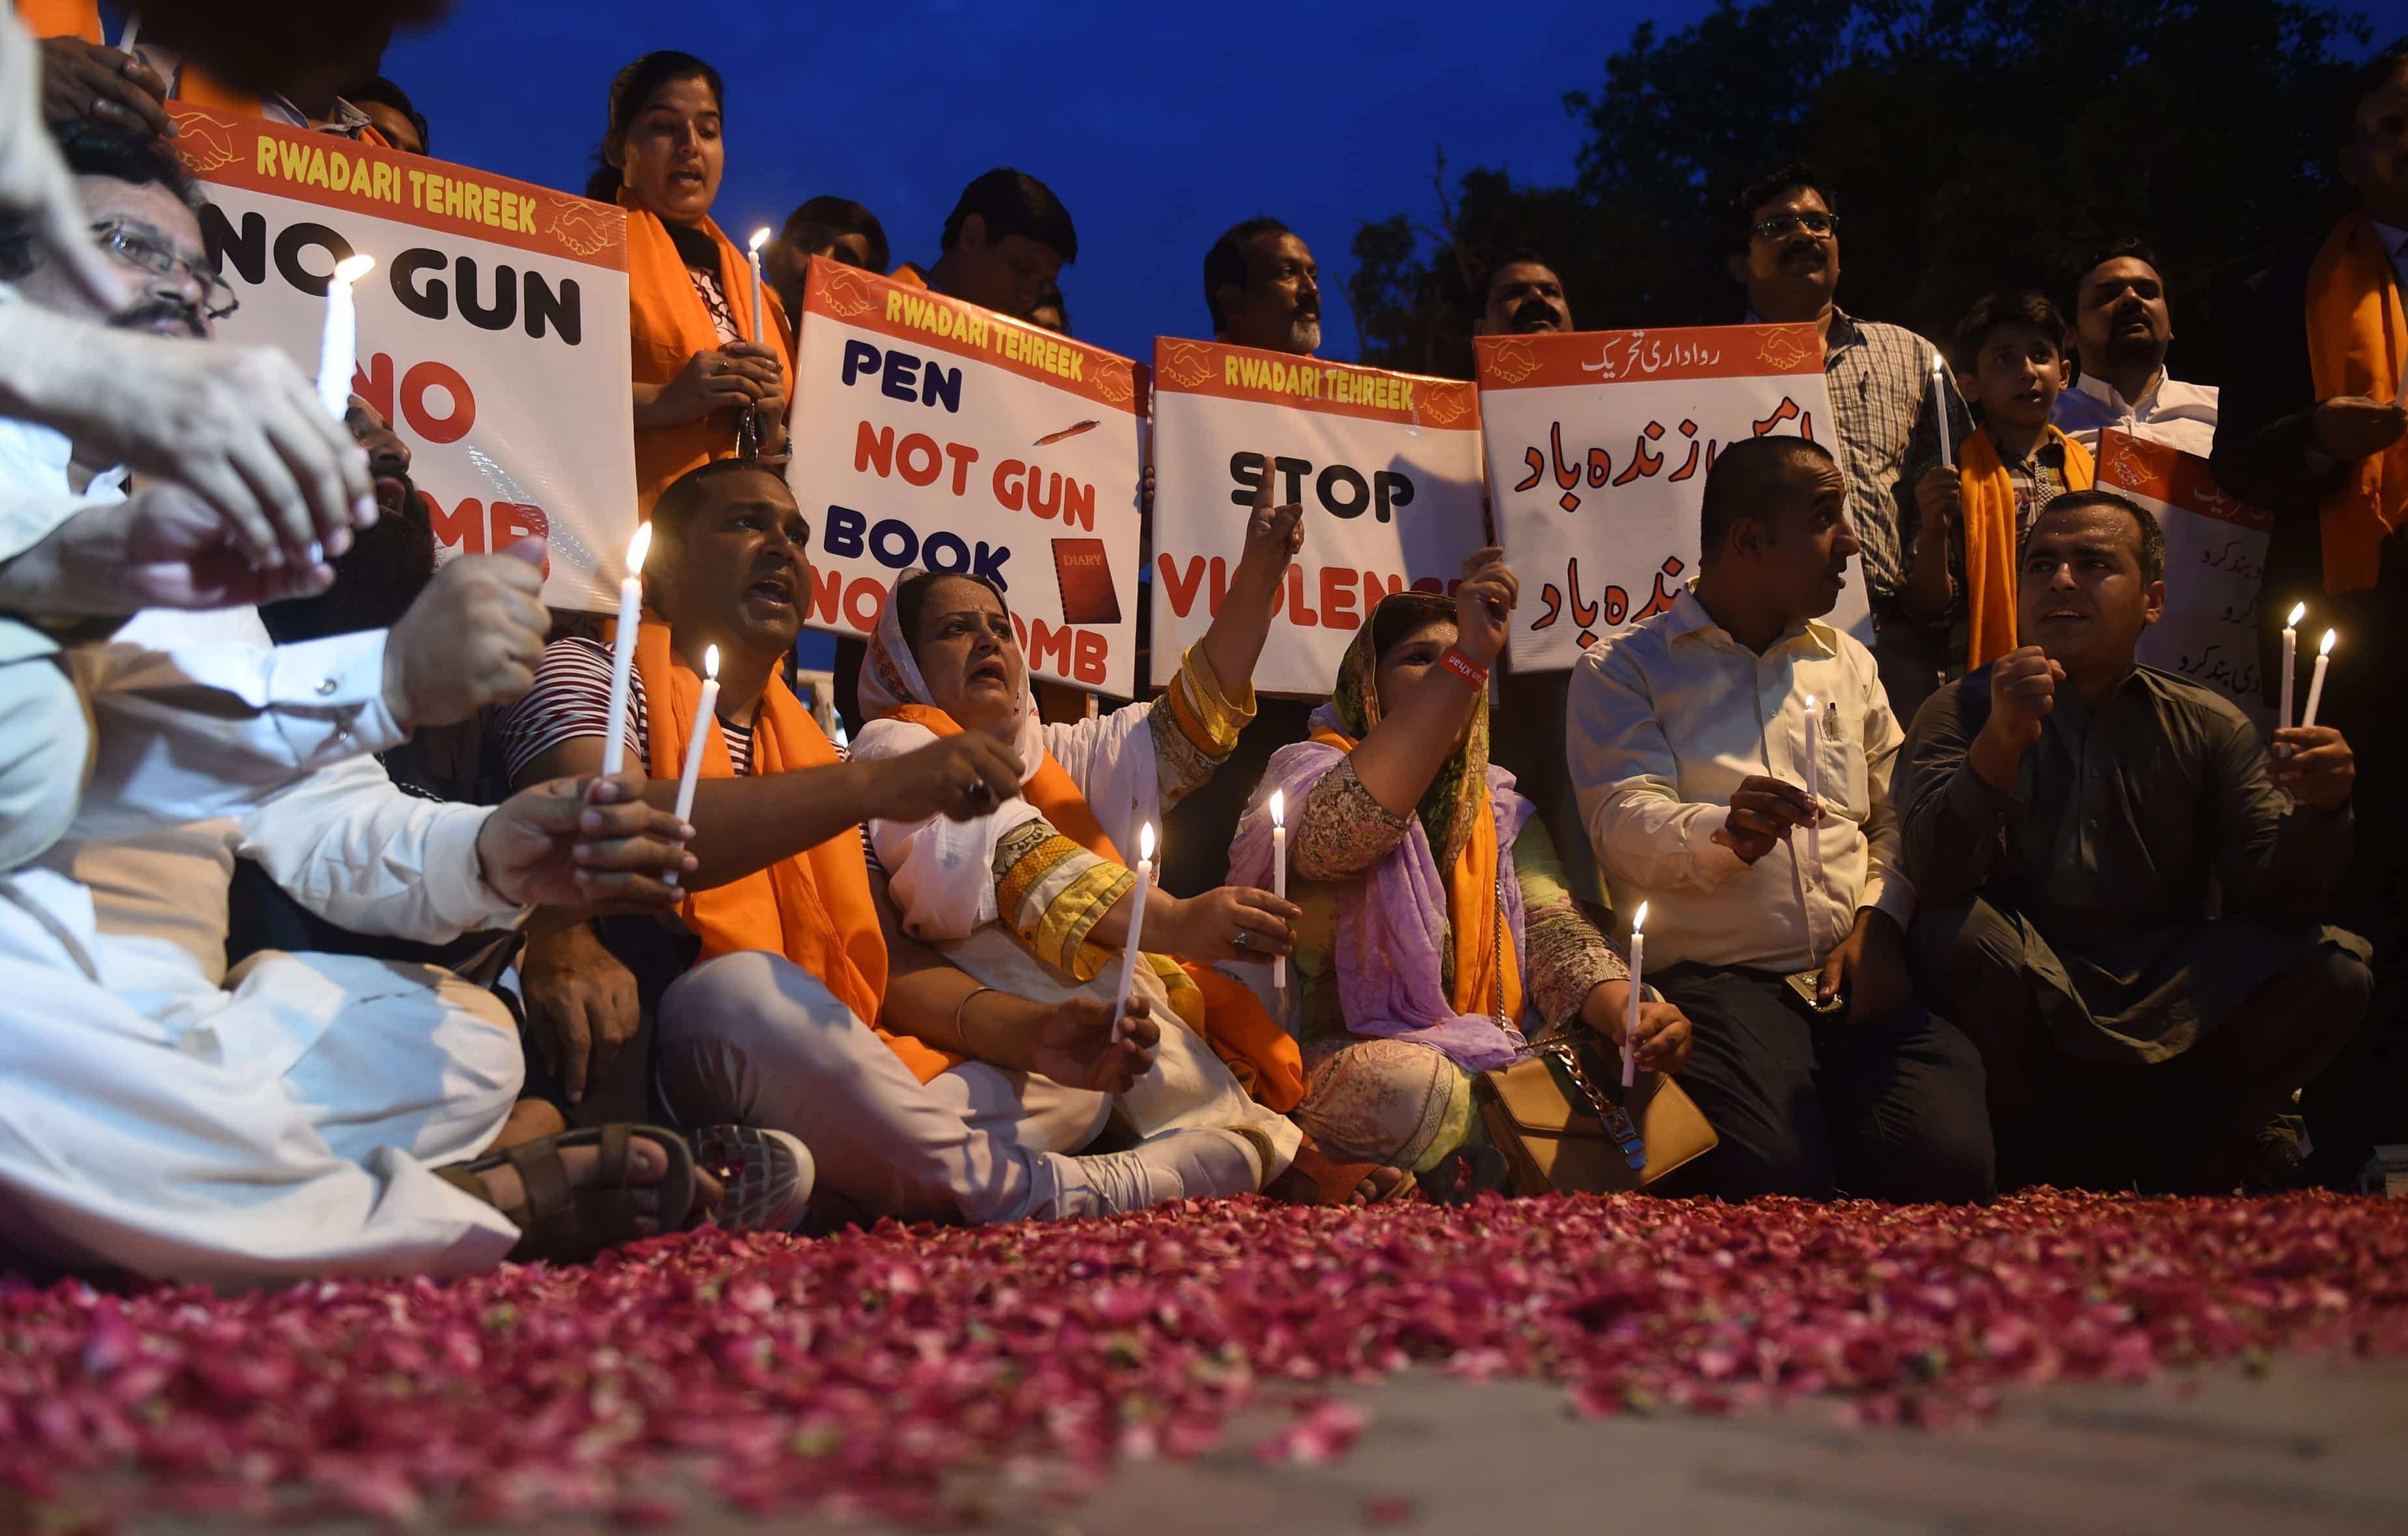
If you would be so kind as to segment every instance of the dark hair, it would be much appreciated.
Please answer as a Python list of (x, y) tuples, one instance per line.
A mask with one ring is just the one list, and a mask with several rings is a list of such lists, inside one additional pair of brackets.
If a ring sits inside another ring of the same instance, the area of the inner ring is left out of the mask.
[(2090, 277), (2099, 267), (2117, 260), (2135, 260), (2146, 265), (2158, 273), (2161, 288), (2163, 284), (2163, 274), (2154, 251), (2138, 237), (2126, 236), (2113, 240), (2091, 255), (2078, 271), (2071, 295), (2073, 310), (2079, 310)]
[(2408, 70), (2408, 39), (2403, 39), (2376, 53), (2353, 71), (2338, 96), (2333, 136), (2335, 146), (2346, 143), (2354, 130), (2357, 111), (2365, 99), (2388, 86), (2401, 73)]
[[(208, 202), (181, 158), (166, 142), (150, 132), (96, 123), (87, 119), (75, 119), (51, 126), (50, 133), (70, 175), (112, 179), (137, 185), (160, 185), (196, 214)], [(15, 280), (33, 271), (32, 224), (23, 219), (0, 220), (0, 279)]]
[(858, 234), (866, 237), (871, 268), (883, 275), (888, 269), (892, 252), (881, 221), (863, 204), (841, 196), (820, 195), (804, 202), (788, 216), (780, 238), (799, 258), (829, 246), (846, 235)]
[(1801, 189), (1816, 192), (1835, 218), (1839, 210), (1836, 197), (1815, 168), (1803, 161), (1786, 163), (1744, 187), (1732, 201), (1729, 218), (1730, 249), (1737, 252), (1746, 252), (1752, 241), (1756, 210), (1789, 192)]
[(1065, 265), (1075, 263), (1078, 251), (1077, 233), (1069, 212), (1050, 188), (1034, 177), (1011, 167), (997, 167), (978, 177), (966, 187), (941, 230), (940, 250), (949, 251), (955, 247), (968, 216), (980, 215), (990, 243), (1015, 235), (1034, 240), (1055, 252)]
[(685, 529), (704, 504), (713, 482), (738, 473), (753, 473), (767, 477), (784, 489), (786, 481), (780, 470), (750, 459), (731, 457), (712, 460), (682, 473), (660, 494), (650, 515), (656, 541), (664, 538), (681, 545)]
[(402, 618), (437, 569), (437, 542), (425, 496), (404, 473), (395, 475), (404, 487), (403, 513), (381, 515), (374, 524), (356, 533), (351, 548), (332, 561), (336, 584), (318, 596), (273, 603), (260, 609), (260, 616), (272, 639), (281, 645), (394, 626)]
[(2165, 540), (2160, 524), (2149, 510), (2123, 495), (2109, 491), (2093, 489), (2067, 492), (2053, 497), (2041, 508), (2025, 536), (2027, 544), (2042, 519), (2057, 513), (2076, 511), (2094, 508), (2112, 509), (2132, 517), (2141, 531), (2141, 567), (2145, 581), (2163, 581), (2166, 564)]
[(384, 76), (374, 76), (340, 92), (341, 97), (356, 106), (365, 103), (375, 103), (387, 106), (408, 119), (417, 131), (423, 151), (431, 151), (432, 144), (428, 122), (401, 87)]
[(1504, 270), (1514, 266), (1530, 265), (1542, 267), (1560, 280), (1560, 275), (1547, 259), (1537, 251), (1527, 248), (1519, 248), (1509, 251), (1488, 265), (1482, 276), (1474, 294), (1475, 308), (1484, 310), (1493, 294), (1493, 290), (1498, 278)]
[(1376, 656), (1383, 658), (1420, 630), (1436, 622), (1455, 623), (1455, 610), (1453, 600), (1440, 594), (1408, 591), (1391, 594), (1383, 598), (1372, 613), (1372, 643)]
[(1701, 561), (1713, 559), (1721, 552), (1734, 524), (1742, 520), (1770, 521), (1771, 504), (1790, 484), (1800, 462), (1836, 463), (1828, 450), (1819, 443), (1791, 435), (1749, 437), (1721, 447), (1709, 471), (1703, 490), (1700, 515)]
[(614, 78), (608, 97), (606, 147), (596, 151), (597, 167), (589, 177), (584, 194), (597, 201), (613, 202), (624, 180), (623, 171), (608, 162), (607, 139), (624, 136), (648, 101), (664, 87), (690, 79), (700, 79), (708, 85), (714, 101), (724, 108), (724, 95), (721, 75), (713, 66), (693, 54), (676, 50), (658, 50), (642, 55), (624, 67)]
[(1255, 237), (1293, 234), (1291, 228), (1276, 218), (1262, 216), (1242, 222), (1227, 229), (1206, 253), (1203, 267), (1204, 291), (1213, 332), (1219, 335), (1226, 327), (1226, 318), (1217, 297), (1218, 287), (1228, 284), (1243, 290), (1249, 286), (1250, 271), (1243, 248)]
[(960, 580), (977, 583), (992, 593), (1007, 617), (1010, 612), (1009, 603), (1001, 590), (989, 579), (973, 571), (935, 571), (923, 569), (898, 582), (891, 599), (896, 605), (897, 624), (906, 645), (911, 651), (915, 663), (919, 658), (919, 628), (928, 596), (938, 582), (946, 580)]
[(2006, 290), (1990, 293), (1978, 299), (1954, 331), (1952, 363), (1961, 371), (1973, 372), (1981, 351), (1991, 335), (2003, 328), (2030, 330), (2050, 340), (2061, 358), (2070, 354), (2071, 330), (2062, 312), (2044, 295), (2033, 290)]

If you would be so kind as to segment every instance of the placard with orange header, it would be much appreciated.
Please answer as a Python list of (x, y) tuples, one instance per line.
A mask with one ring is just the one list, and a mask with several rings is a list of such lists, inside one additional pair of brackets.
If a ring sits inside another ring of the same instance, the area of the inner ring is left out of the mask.
[[(1501, 541), (1523, 587), (1508, 659), (1513, 671), (1565, 670), (1591, 643), (1666, 610), (1698, 566), (1704, 479), (1722, 445), (1748, 437), (1786, 432), (1837, 448), (1819, 338), (1812, 325), (1750, 325), (1478, 337), (1475, 349), (1490, 488)], [(1839, 605), (1826, 621), (1870, 640), (1869, 610), (1860, 571), (1852, 561)]]
[(240, 307), (216, 324), (222, 340), (278, 346), (315, 376), (330, 276), (337, 262), (365, 252), (377, 264), (354, 290), (359, 344), (351, 388), (387, 419), (412, 452), (411, 471), (445, 554), (498, 551), (532, 535), (550, 542), (544, 599), (558, 609), (614, 609), (619, 569), (635, 520), (625, 222), (620, 208), (447, 163), (267, 122), (169, 103), (181, 133), (173, 142), (211, 199), (202, 217), (208, 250)]
[(1254, 681), (1257, 690), (1326, 698), (1348, 644), (1380, 597), (1407, 587), (1443, 592), (1459, 577), (1464, 559), (1487, 542), (1481, 481), (1479, 402), (1469, 383), (1167, 337), (1155, 344), (1153, 668), (1156, 684), (1167, 684), (1186, 648), (1208, 629), (1240, 558), (1254, 493), (1268, 473), (1275, 504), (1304, 505), (1304, 547), (1289, 572)]
[(1031, 674), (1121, 697), (1134, 694), (1142, 368), (1129, 360), (965, 302), (822, 258), (811, 260), (800, 325), (789, 482), (810, 526), (814, 588), (806, 622), (819, 629), (867, 636), (896, 576), (910, 567), (983, 574), (1004, 591)]
[[(2159, 621), (2143, 632), (2136, 653), (2141, 663), (2171, 672), (2226, 696), (2262, 726), (2271, 725), (2272, 713), (2264, 701), (2259, 613), (2261, 582), (2272, 516), (2228, 495), (2216, 485), (2207, 459), (2112, 427), (2101, 432), (2096, 457), (2098, 488), (2127, 495), (2157, 517), (2166, 543), (2166, 605)], [(2315, 599), (2315, 592), (2277, 595), (2285, 607), (2297, 598)]]

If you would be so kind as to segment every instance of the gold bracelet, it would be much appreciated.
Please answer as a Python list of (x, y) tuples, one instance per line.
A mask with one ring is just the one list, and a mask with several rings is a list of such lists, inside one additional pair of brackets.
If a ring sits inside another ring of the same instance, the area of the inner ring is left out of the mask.
[(976, 1058), (976, 1054), (968, 1041), (966, 1027), (967, 1008), (977, 997), (997, 990), (989, 986), (980, 985), (965, 996), (957, 1006), (953, 1023), (961, 1054)]

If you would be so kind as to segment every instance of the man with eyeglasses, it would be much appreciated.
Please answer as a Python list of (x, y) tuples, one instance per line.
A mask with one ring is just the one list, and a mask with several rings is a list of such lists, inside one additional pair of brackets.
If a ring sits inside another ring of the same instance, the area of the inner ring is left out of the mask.
[(1835, 304), (1841, 271), (1839, 216), (1813, 169), (1791, 163), (1748, 187), (1734, 200), (1729, 273), (1746, 291), (1750, 323), (1813, 323), (1822, 338), (1837, 441), (1833, 446), (1848, 485), (1848, 516), (1863, 547), (1860, 559), (1876, 632), (1874, 653), (1894, 713), (1905, 723), (1937, 686), (1947, 663), (1946, 635), (1909, 616), (1900, 598), (1907, 571), (1895, 497), (1906, 466), (1910, 438), (1933, 412), (1936, 389), (1951, 417), (1951, 442), (1963, 442), (1971, 420), (1952, 380), (1934, 372), (1935, 344), (1904, 327), (1854, 318)]

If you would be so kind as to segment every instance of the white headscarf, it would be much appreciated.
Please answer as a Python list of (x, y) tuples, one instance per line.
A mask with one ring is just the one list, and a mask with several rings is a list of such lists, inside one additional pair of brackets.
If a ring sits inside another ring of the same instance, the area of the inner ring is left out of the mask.
[[(902, 585), (929, 573), (915, 566), (902, 572), (891, 588), (867, 647), (858, 678), (858, 697), (863, 715), (873, 721), (906, 702), (937, 708), (907, 638), (902, 632), (897, 596)], [(1022, 655), (1017, 696), (1009, 740), (1024, 763), (1023, 783), (1033, 776), (1042, 762), (1046, 749), (1039, 716), (1034, 701), (1025, 657)], [(982, 578), (963, 575), (994, 592), (1009, 621), (1010, 608), (1000, 593)]]

